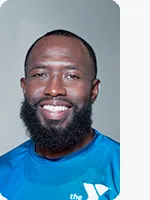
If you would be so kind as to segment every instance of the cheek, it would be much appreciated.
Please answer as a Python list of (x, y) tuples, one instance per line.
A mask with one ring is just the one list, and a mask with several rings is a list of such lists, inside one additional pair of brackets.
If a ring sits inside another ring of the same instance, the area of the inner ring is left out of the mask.
[(83, 85), (85, 86), (81, 85), (77, 86), (76, 84), (76, 86), (67, 88), (67, 97), (75, 103), (81, 106), (82, 107), (88, 99), (89, 99), (91, 91), (90, 93), (90, 87)]
[(40, 87), (33, 84), (28, 84), (26, 88), (26, 96), (29, 102), (31, 103), (36, 102), (42, 97), (44, 96), (42, 96), (43, 94), (44, 86), (42, 87), (41, 85)]

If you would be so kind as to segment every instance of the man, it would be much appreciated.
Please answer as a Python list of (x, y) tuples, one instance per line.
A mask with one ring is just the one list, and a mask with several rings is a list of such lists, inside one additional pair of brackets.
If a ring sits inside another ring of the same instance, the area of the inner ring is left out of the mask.
[(20, 116), (27, 128), (27, 132), (31, 139), (22, 144), (4, 155), (0, 157), (0, 194), (2, 199), (15, 200), (68, 200), (72, 199), (81, 200), (107, 200), (113, 200), (119, 195), (120, 189), (119, 179), (120, 175), (119, 158), (119, 144), (111, 139), (103, 135), (93, 128), (91, 119), (92, 109), (92, 105), (96, 100), (98, 93), (100, 81), (96, 78), (97, 74), (97, 65), (95, 53), (91, 46), (85, 40), (71, 32), (64, 30), (54, 30), (41, 37), (32, 45), (27, 53), (25, 60), (25, 78), (21, 78), (21, 85), (24, 95), (24, 100), (21, 107)]

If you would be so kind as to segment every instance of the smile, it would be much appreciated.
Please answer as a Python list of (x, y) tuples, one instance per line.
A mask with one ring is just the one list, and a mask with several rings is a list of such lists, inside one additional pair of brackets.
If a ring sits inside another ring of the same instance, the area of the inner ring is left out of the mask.
[(60, 120), (67, 118), (69, 117), (72, 112), (72, 106), (69, 102), (65, 101), (55, 100), (44, 100), (46, 101), (42, 101), (39, 105), (39, 111), (43, 117), (47, 119)]
[(68, 107), (64, 106), (59, 105), (61, 106), (48, 105), (44, 105), (43, 107), (44, 109), (49, 111), (52, 112), (57, 112), (64, 111), (68, 109)]

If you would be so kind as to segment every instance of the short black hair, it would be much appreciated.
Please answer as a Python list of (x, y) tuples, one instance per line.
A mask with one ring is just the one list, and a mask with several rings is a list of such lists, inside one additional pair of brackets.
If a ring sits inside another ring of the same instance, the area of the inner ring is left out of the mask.
[(38, 41), (44, 37), (51, 36), (51, 35), (62, 36), (70, 37), (74, 38), (79, 39), (82, 43), (87, 49), (90, 56), (92, 60), (94, 65), (93, 64), (94, 70), (94, 78), (98, 77), (97, 76), (97, 61), (95, 52), (91, 45), (82, 38), (74, 33), (70, 31), (62, 29), (58, 29), (48, 32), (36, 40), (31, 46), (28, 50), (25, 58), (24, 65), (25, 76), (27, 75), (27, 71), (28, 59), (31, 52), (33, 48)]

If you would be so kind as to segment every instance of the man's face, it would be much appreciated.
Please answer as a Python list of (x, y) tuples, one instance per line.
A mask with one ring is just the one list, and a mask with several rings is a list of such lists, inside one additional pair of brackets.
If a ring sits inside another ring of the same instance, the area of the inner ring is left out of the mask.
[(38, 118), (40, 125), (47, 129), (50, 125), (54, 128), (58, 130), (62, 130), (67, 128), (69, 124), (73, 121), (75, 113), (80, 112), (87, 105), (89, 101), (92, 103), (94, 102), (97, 96), (98, 92), (98, 88), (99, 80), (93, 80), (94, 76), (94, 71), (92, 65), (92, 61), (86, 49), (79, 40), (72, 38), (61, 36), (49, 36), (44, 38), (43, 38), (36, 44), (31, 53), (28, 60), (27, 77), (21, 79), (21, 85), (24, 90), (26, 100), (31, 107), (35, 110), (37, 118)]

